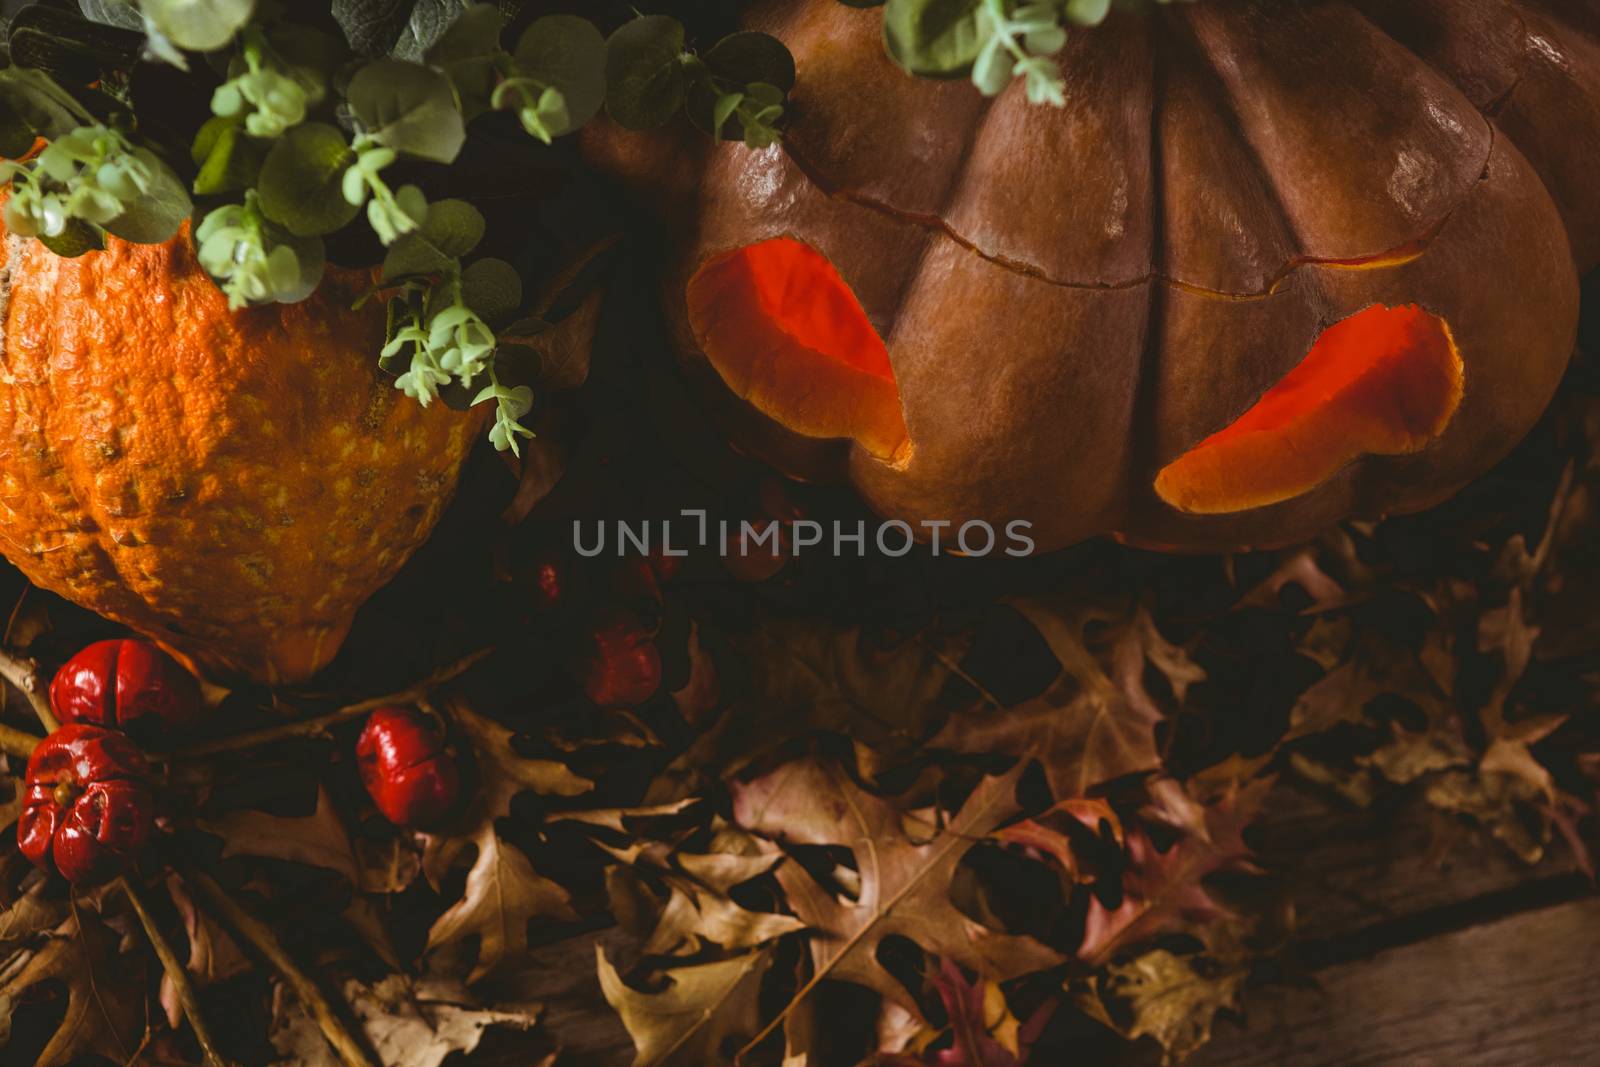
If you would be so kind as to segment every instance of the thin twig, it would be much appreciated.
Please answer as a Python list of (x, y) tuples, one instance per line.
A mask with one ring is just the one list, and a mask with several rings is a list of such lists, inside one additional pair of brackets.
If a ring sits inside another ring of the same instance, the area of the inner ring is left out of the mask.
[(9, 682), (27, 697), (46, 733), (53, 733), (60, 725), (50, 706), (44, 680), (36, 660), (0, 648), (0, 676)]
[(462, 674), (489, 655), (494, 649), (485, 648), (454, 662), (406, 689), (350, 704), (329, 713), (276, 726), (209, 741), (179, 749), (165, 755), (153, 754), (155, 758), (174, 762), (192, 760), (224, 752), (244, 750), (298, 737), (312, 737), (325, 735), (330, 727), (388, 704), (414, 703), (442, 684)]
[(42, 739), (37, 736), (4, 724), (0, 724), (0, 752), (25, 759), (32, 755), (33, 750)]
[(150, 913), (138, 889), (126, 876), (117, 878), (116, 885), (131, 903), (144, 928), (146, 935), (177, 995), (184, 1014), (188, 1021), (202, 1052), (206, 1067), (231, 1067), (230, 1063), (218, 1053), (201, 1011), (199, 1002), (185, 966), (177, 957), (172, 947)]
[(213, 880), (202, 872), (185, 870), (182, 874), (186, 884), (195, 890), (205, 906), (241, 941), (247, 944), (274, 969), (312, 1017), (345, 1067), (376, 1067), (375, 1063), (359, 1040), (351, 1033), (319, 986), (291, 958), (269, 926), (251, 914)]

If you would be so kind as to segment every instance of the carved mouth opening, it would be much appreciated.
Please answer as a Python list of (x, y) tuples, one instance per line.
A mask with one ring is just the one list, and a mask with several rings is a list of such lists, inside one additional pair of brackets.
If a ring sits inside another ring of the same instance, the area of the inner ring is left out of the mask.
[(1423, 450), (1443, 433), (1463, 396), (1463, 362), (1446, 321), (1413, 305), (1394, 307), (1374, 305), (1325, 329), (1302, 361), (1232, 424), (1199, 443), (1160, 471), (1154, 486), (1159, 497), (1181, 511), (1200, 514), (1237, 512), (1283, 501), (1311, 491), (1361, 455), (1406, 455)]
[(825, 256), (799, 240), (781, 236), (737, 249), (707, 261), (690, 279), (686, 293), (689, 323), (702, 352), (734, 393), (794, 432), (810, 437), (853, 438), (876, 457), (890, 462), (903, 459), (909, 447), (899, 395), (885, 345), (872, 326), (852, 290)]

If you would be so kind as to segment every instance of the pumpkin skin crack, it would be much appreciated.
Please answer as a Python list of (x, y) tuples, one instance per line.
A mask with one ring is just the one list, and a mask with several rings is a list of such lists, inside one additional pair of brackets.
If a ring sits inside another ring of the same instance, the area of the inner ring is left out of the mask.
[(1464, 363), (1446, 322), (1414, 305), (1391, 308), (1375, 305), (1328, 327), (1318, 338), (1304, 360), (1240, 417), (1162, 469), (1155, 482), (1156, 493), (1175, 508), (1195, 514), (1214, 514), (1246, 510), (1291, 499), (1315, 488), (1362, 455), (1405, 455), (1423, 451), (1444, 432), (1464, 396)]

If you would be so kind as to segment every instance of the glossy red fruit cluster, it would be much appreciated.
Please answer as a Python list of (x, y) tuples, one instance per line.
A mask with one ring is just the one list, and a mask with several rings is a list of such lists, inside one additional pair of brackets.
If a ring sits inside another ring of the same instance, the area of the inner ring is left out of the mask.
[(589, 635), (590, 646), (583, 662), (582, 679), (585, 694), (596, 704), (605, 708), (631, 708), (643, 703), (656, 693), (662, 682), (662, 665), (660, 655), (649, 632), (633, 619), (620, 619), (601, 625)]
[(50, 686), (50, 703), (62, 722), (79, 722), (126, 729), (175, 729), (191, 724), (198, 716), (202, 705), (198, 683), (183, 667), (149, 641), (134, 639), (112, 639), (88, 645), (59, 669)]
[(459, 794), (460, 781), (456, 760), (425, 715), (411, 707), (385, 706), (372, 711), (357, 743), (357, 762), (362, 783), (382, 814), (391, 822), (404, 827), (425, 828), (439, 824), (451, 812)]
[(74, 885), (103, 881), (129, 869), (148, 840), (153, 826), (154, 802), (147, 763), (138, 748), (120, 733), (85, 723), (68, 723), (37, 744), (26, 768), (24, 807), (17, 826), (20, 851), (39, 868), (54, 870)]

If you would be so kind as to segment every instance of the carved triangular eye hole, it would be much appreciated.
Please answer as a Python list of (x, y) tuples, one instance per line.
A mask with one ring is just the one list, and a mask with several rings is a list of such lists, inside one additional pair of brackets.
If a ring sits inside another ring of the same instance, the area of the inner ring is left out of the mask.
[(852, 438), (881, 460), (902, 459), (909, 446), (899, 395), (886, 348), (851, 290), (830, 261), (810, 245), (783, 236), (740, 248), (707, 261), (690, 279), (686, 294), (689, 324), (702, 351), (732, 391), (793, 432), (814, 438)]
[(1413, 305), (1390, 307), (1374, 305), (1325, 329), (1303, 360), (1235, 422), (1200, 443), (1160, 471), (1154, 486), (1160, 498), (1189, 513), (1222, 513), (1243, 511), (1296, 497), (1319, 486), (1360, 455), (1404, 455), (1421, 451), (1443, 434), (1463, 396), (1463, 362), (1446, 321)]

